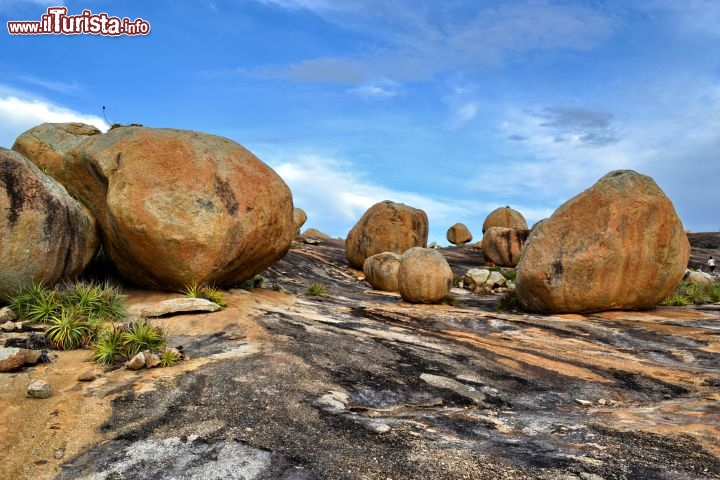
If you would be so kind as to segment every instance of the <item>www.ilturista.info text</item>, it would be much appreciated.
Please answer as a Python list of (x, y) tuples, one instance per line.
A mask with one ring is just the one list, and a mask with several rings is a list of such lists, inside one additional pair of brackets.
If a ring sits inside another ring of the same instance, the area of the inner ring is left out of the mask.
[(89, 34), (113, 36), (128, 35), (147, 35), (150, 31), (150, 24), (141, 18), (133, 20), (111, 16), (105, 13), (94, 14), (89, 10), (84, 10), (80, 15), (67, 15), (67, 7), (51, 7), (47, 9), (47, 13), (42, 15), (40, 21), (7, 21), (8, 32), (13, 35), (23, 35), (60, 34), (70, 35), (77, 34)]

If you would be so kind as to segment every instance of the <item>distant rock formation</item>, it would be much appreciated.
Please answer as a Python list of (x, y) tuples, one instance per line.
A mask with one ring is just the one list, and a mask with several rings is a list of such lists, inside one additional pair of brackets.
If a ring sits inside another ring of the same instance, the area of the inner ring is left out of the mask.
[(428, 237), (428, 219), (425, 211), (399, 203), (386, 200), (378, 203), (369, 208), (347, 235), (345, 247), (347, 259), (353, 268), (362, 269), (365, 259), (373, 255), (384, 252), (392, 252), (400, 254), (413, 247), (426, 247)]
[(467, 226), (461, 223), (456, 223), (450, 227), (447, 231), (446, 235), (446, 239), (452, 244), (457, 245), (463, 245), (468, 243), (473, 239), (472, 235)]
[(301, 227), (306, 223), (307, 219), (307, 215), (305, 211), (301, 208), (295, 207), (293, 211), (293, 219), (295, 227), (295, 236), (297, 237), (300, 233)]
[(671, 202), (651, 178), (629, 170), (618, 170), (606, 175), (590, 188), (565, 203), (549, 218), (536, 225), (530, 234), (517, 269), (516, 292), (525, 310), (547, 313), (563, 313), (586, 312), (619, 309), (645, 309), (654, 307), (672, 292), (683, 278), (688, 260), (690, 248), (683, 226)]
[(17, 289), (35, 283), (53, 284), (62, 279), (74, 279), (79, 276), (94, 256), (99, 246), (95, 220), (87, 210), (70, 196), (62, 185), (43, 173), (29, 160), (19, 153), (0, 147), (0, 212), (4, 212), (0, 218), (0, 297), (16, 293)]
[(529, 229), (525, 219), (521, 213), (507, 206), (496, 209), (491, 212), (486, 218), (483, 224), (482, 230), (483, 234), (491, 227), (500, 227), (520, 229)]
[(399, 292), (405, 301), (415, 303), (438, 303), (448, 296), (452, 287), (453, 273), (446, 259), (438, 250), (419, 247), (413, 247), (405, 252), (401, 258), (398, 274), (398, 280)]
[(515, 267), (519, 261), (525, 242), (530, 234), (530, 230), (524, 229), (497, 227), (491, 227), (485, 231), (482, 242), (482, 248), (485, 259), (500, 267)]

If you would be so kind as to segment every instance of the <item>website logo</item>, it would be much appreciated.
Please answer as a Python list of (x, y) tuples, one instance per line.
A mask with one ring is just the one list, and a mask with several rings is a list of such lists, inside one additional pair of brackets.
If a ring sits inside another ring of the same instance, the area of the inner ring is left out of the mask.
[(80, 15), (69, 15), (66, 7), (55, 6), (47, 8), (47, 13), (42, 15), (39, 21), (7, 21), (8, 33), (12, 35), (65, 35), (88, 34), (108, 36), (118, 36), (125, 35), (132, 36), (149, 34), (151, 28), (150, 23), (140, 18), (133, 20), (111, 16), (106, 13), (95, 14), (86, 9)]

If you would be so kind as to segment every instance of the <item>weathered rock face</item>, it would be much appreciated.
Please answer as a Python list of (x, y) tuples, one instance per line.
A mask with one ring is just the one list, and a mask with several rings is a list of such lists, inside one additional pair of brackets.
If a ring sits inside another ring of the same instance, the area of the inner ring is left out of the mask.
[(483, 254), (486, 259), (498, 266), (509, 267), (515, 267), (519, 261), (525, 243), (531, 231), (512, 228), (496, 227), (492, 227), (485, 231), (482, 242), (482, 246)]
[(191, 283), (211, 283), (225, 287), (233, 286), (260, 272), (285, 255), (292, 241), (294, 230), (292, 197), (289, 188), (276, 173), (240, 145), (228, 139), (192, 131), (131, 127), (115, 128), (104, 135), (90, 137), (66, 154), (65, 163), (74, 173), (67, 180), (68, 190), (94, 213), (102, 229), (104, 250), (124, 278), (142, 287), (177, 290)]
[(375, 254), (385, 252), (392, 252), (400, 254), (413, 247), (425, 247), (427, 243), (429, 225), (426, 213), (422, 210), (387, 200), (376, 204), (366, 211), (354, 227), (349, 232), (346, 241), (346, 256), (349, 262), (354, 268), (361, 269), (366, 258)]
[(687, 270), (684, 279), (686, 282), (699, 284), (704, 285), (710, 285), (715, 283), (715, 278), (711, 275), (707, 273), (698, 271), (691, 271)]
[(398, 279), (398, 275), (401, 256), (392, 252), (383, 252), (367, 258), (364, 263), (363, 270), (367, 281), (371, 284), (374, 289), (393, 292), (399, 292)]
[(643, 309), (652, 308), (673, 291), (683, 277), (689, 256), (689, 244), (682, 225), (671, 202), (651, 178), (627, 169), (608, 173), (592, 187), (565, 203), (549, 218), (535, 226), (528, 239), (517, 269), (517, 294), (524, 308), (531, 311), (554, 313), (589, 312), (616, 309)]
[(293, 219), (295, 227), (295, 236), (299, 236), (301, 227), (305, 224), (307, 220), (307, 214), (303, 209), (295, 207), (293, 211)]
[(95, 221), (88, 211), (72, 198), (60, 184), (44, 174), (24, 156), (8, 149), (0, 148), (0, 253), (0, 296), (13, 294), (20, 287), (39, 281), (51, 285), (62, 279), (73, 279), (81, 274), (96, 252), (99, 244)]
[(451, 243), (455, 245), (463, 245), (470, 242), (473, 237), (467, 226), (461, 223), (456, 223), (448, 229), (446, 235), (446, 239)]
[(525, 219), (521, 213), (507, 206), (496, 209), (486, 217), (482, 227), (483, 235), (490, 227), (500, 227), (520, 229), (526, 230), (528, 227)]
[(402, 255), (398, 275), (399, 292), (404, 300), (413, 303), (437, 303), (447, 297), (451, 290), (453, 279), (453, 273), (445, 257), (436, 250), (419, 247), (415, 247), (408, 250)]
[(12, 149), (22, 154), (41, 169), (61, 183), (65, 184), (66, 171), (63, 162), (63, 158), (65, 153), (90, 136), (102, 134), (102, 132), (94, 126), (81, 123), (43, 123), (28, 130), (17, 138)]

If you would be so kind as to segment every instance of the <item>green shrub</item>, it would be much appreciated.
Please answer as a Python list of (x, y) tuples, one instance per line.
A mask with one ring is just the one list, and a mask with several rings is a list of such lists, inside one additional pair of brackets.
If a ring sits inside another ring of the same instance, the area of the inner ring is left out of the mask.
[(318, 283), (313, 283), (308, 286), (308, 287), (306, 291), (307, 294), (311, 296), (325, 296), (327, 292), (325, 288), (322, 284)]
[(184, 296), (190, 298), (201, 298), (206, 299), (218, 305), (224, 309), (227, 305), (223, 295), (219, 289), (210, 285), (193, 283), (186, 286), (183, 292)]
[(45, 334), (55, 348), (63, 350), (68, 350), (80, 348), (88, 343), (92, 335), (92, 330), (85, 317), (75, 310), (71, 308), (64, 308), (60, 313), (50, 319), (48, 327)]
[(707, 286), (694, 283), (686, 284), (683, 287), (685, 297), (689, 300), (689, 302), (697, 305), (710, 303), (711, 300)]
[(664, 299), (659, 305), (666, 306), (686, 306), (691, 303), (689, 299), (685, 296), (677, 293), (676, 294), (672, 294)]
[(170, 348), (165, 348), (160, 354), (160, 362), (161, 366), (166, 367), (173, 366), (177, 364), (181, 359), (181, 354), (177, 350)]
[(96, 363), (108, 365), (114, 364), (127, 358), (123, 345), (123, 336), (124, 330), (121, 326), (113, 325), (100, 332), (94, 345), (92, 359)]
[(122, 347), (128, 358), (134, 357), (137, 353), (147, 350), (154, 351), (158, 351), (164, 348), (166, 344), (166, 336), (164, 331), (158, 327), (151, 324), (145, 320), (140, 320), (125, 325), (122, 335)]

